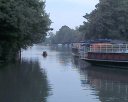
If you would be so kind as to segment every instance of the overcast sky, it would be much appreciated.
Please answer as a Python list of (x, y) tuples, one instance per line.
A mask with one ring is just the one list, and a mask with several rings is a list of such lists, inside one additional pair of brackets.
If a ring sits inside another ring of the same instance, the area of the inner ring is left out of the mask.
[(95, 10), (95, 5), (100, 1), (98, 0), (46, 0), (46, 12), (50, 14), (50, 19), (51, 19), (53, 23), (52, 23), (51, 27), (54, 28), (54, 31), (58, 31), (63, 25), (66, 25), (70, 27), (71, 28), (75, 28), (75, 27), (80, 25), (84, 23), (83, 22), (85, 19), (83, 17), (86, 13), (90, 13), (94, 8)]

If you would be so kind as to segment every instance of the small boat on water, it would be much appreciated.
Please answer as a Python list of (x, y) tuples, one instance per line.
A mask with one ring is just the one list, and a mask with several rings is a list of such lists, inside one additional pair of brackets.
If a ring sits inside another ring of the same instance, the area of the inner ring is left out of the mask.
[(47, 56), (47, 52), (45, 51), (43, 51), (43, 55), (42, 53), (43, 57), (45, 57)]
[(82, 48), (83, 49), (79, 51), (80, 55), (80, 57), (79, 55), (80, 59), (84, 60), (92, 64), (93, 65), (103, 66), (110, 67), (126, 68), (128, 68), (128, 44), (126, 43), (112, 43), (111, 41), (107, 40), (108, 41), (104, 40), (106, 41), (98, 41), (94, 42), (96, 41), (89, 43), (85, 43)]

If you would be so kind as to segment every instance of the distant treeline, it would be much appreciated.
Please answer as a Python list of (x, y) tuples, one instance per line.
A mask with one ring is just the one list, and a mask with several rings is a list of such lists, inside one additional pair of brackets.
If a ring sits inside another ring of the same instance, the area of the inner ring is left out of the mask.
[(64, 44), (74, 42), (78, 42), (82, 40), (83, 36), (82, 38), (82, 35), (77, 28), (75, 30), (70, 28), (67, 26), (63, 26), (59, 29), (60, 30), (55, 33), (57, 34), (50, 33), (50, 37), (46, 39), (46, 43), (55, 44), (61, 44), (59, 43)]
[(15, 58), (21, 49), (22, 48), (27, 48), (27, 46), (29, 46), (35, 43), (37, 43), (43, 40), (46, 35), (46, 32), (50, 29), (49, 26), (51, 22), (49, 18), (49, 17), (45, 11), (45, 2), (41, 0), (0, 0), (0, 61), (8, 61), (14, 59), (16, 59)]

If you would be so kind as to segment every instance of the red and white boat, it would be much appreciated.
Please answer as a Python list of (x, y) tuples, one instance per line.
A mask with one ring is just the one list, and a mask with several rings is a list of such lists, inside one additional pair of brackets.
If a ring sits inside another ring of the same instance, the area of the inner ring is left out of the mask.
[(88, 45), (85, 44), (84, 47), (83, 52), (80, 53), (80, 58), (94, 65), (106, 66), (115, 67), (124, 68), (128, 68), (128, 44), (124, 43), (119, 44), (118, 42), (118, 44), (109, 42), (95, 42), (93, 43), (92, 43)]

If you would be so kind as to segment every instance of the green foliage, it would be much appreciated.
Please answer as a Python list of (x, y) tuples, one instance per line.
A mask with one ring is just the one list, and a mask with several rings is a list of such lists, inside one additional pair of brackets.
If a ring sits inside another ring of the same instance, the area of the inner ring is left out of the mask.
[(96, 9), (91, 12), (90, 14), (87, 14), (83, 17), (88, 21), (85, 21), (83, 25), (80, 26), (80, 31), (84, 33), (86, 39), (105, 38), (111, 38), (116, 39), (127, 40), (128, 38), (128, 7), (128, 1), (126, 0), (100, 0), (99, 4), (96, 5)]
[(49, 26), (51, 22), (49, 19), (49, 18), (44, 9), (45, 7), (45, 2), (44, 2), (40, 0), (0, 0), (0, 53), (0, 58), (5, 59), (10, 57), (7, 56), (14, 55), (10, 52), (14, 52), (15, 55), (21, 48), (26, 48), (26, 47), (39, 42), (43, 40), (46, 35), (46, 32), (50, 29)]
[(76, 42), (82, 40), (82, 36), (80, 32), (77, 30), (71, 29), (67, 26), (63, 26), (59, 29), (60, 30), (55, 33), (57, 34), (51, 34), (50, 38), (48, 38), (49, 42), (53, 44), (60, 44), (61, 43), (62, 44)]

